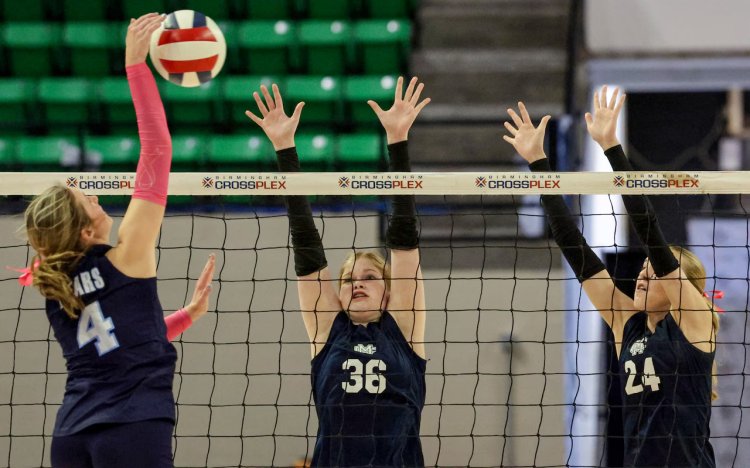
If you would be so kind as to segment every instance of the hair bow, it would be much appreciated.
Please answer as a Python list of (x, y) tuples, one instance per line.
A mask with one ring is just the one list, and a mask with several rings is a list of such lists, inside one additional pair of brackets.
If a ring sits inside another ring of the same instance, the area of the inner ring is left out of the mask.
[(21, 273), (18, 278), (18, 281), (21, 286), (31, 286), (33, 283), (33, 272), (40, 266), (40, 262), (37, 258), (31, 267), (20, 268), (11, 267), (6, 265), (6, 269), (14, 271)]
[[(710, 291), (705, 291), (704, 290), (703, 295), (705, 298), (709, 298), (713, 300), (717, 300), (725, 298), (724, 297), (724, 292), (721, 290), (708, 290)], [(715, 310), (720, 313), (725, 313), (724, 309), (717, 306), (713, 306)]]

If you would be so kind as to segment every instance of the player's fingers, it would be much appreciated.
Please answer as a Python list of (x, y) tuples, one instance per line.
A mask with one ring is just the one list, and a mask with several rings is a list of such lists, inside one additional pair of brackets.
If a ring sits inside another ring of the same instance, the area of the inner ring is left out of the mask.
[(426, 106), (431, 102), (431, 98), (425, 98), (422, 102), (417, 105), (415, 109), (417, 114)]
[(584, 117), (587, 125), (587, 127), (591, 127), (593, 124), (594, 123), (592, 114), (587, 112)]
[(305, 105), (305, 102), (301, 102), (296, 105), (293, 113), (291, 118), (294, 120), (298, 120), (300, 119), (302, 110)]
[(274, 82), (272, 85), (272, 89), (275, 102), (276, 106), (283, 108), (283, 101), (280, 92), (279, 87)]
[(267, 87), (265, 85), (261, 85), (261, 91), (265, 99), (266, 104), (269, 111), (273, 111), (276, 107), (276, 106), (273, 99), (270, 94)]
[(506, 110), (513, 121), (515, 125), (519, 128), (523, 125), (523, 121), (513, 109), (510, 108)]
[(600, 108), (606, 108), (607, 106), (607, 101), (608, 87), (609, 86), (605, 85), (601, 87), (600, 97), (600, 102), (599, 104)]
[(262, 127), (262, 123), (263, 123), (262, 119), (258, 117), (250, 111), (246, 109), (245, 114), (245, 115), (258, 125)]
[(510, 144), (515, 147), (515, 142), (514, 138), (512, 138), (506, 135), (503, 135), (503, 139)]
[(416, 106), (419, 101), (419, 99), (424, 88), (424, 84), (423, 83), (419, 83), (409, 102), (412, 106)]
[(372, 100), (368, 100), (367, 103), (370, 107), (375, 113), (375, 114), (379, 116), (380, 114), (384, 112), (377, 102), (376, 102)]
[(538, 127), (538, 129), (540, 129), (543, 131), (545, 131), (548, 123), (551, 118), (551, 116), (549, 115), (547, 115), (542, 118), (540, 123)]
[(410, 102), (416, 86), (418, 81), (418, 77), (414, 77), (410, 80), (404, 95), (404, 101)]
[(618, 86), (614, 90), (613, 94), (608, 104), (608, 108), (613, 110), (615, 107), (618, 100), (618, 96), (620, 91)]
[(262, 116), (264, 117), (268, 114), (268, 110), (257, 92), (254, 92), (253, 95), (255, 101)]
[(515, 137), (517, 135), (518, 131), (513, 125), (506, 121), (504, 124), (505, 128), (511, 133), (511, 135)]
[(593, 100), (593, 104), (594, 110), (599, 110), (599, 92), (595, 90)]
[(618, 116), (623, 106), (626, 99), (626, 94), (622, 94), (614, 109), (615, 114)]
[(396, 102), (402, 99), (403, 89), (403, 78), (404, 77), (400, 76), (399, 77), (396, 84), (394, 102)]
[(521, 101), (519, 101), (518, 104), (519, 110), (521, 114), (522, 120), (526, 123), (532, 123), (531, 120), (530, 116), (526, 108), (525, 104)]

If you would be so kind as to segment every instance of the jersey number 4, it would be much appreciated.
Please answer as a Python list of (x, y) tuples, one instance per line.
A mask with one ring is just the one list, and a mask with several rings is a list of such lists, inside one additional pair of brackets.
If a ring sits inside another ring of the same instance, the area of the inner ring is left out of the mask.
[(113, 332), (115, 327), (111, 318), (105, 318), (99, 303), (97, 300), (85, 307), (81, 313), (78, 323), (77, 340), (80, 349), (94, 340), (99, 357), (119, 347), (118, 341)]
[(342, 363), (342, 370), (350, 370), (349, 380), (345, 381), (341, 383), (342, 387), (346, 393), (359, 393), (363, 388), (368, 392), (374, 394), (382, 393), (386, 387), (386, 377), (379, 372), (386, 371), (386, 364), (381, 360), (375, 359), (367, 361), (366, 366), (358, 359), (348, 359)]
[(647, 357), (644, 362), (644, 366), (641, 384), (633, 385), (637, 375), (637, 372), (635, 362), (631, 360), (626, 361), (624, 367), (628, 375), (627, 382), (625, 388), (626, 394), (630, 395), (643, 392), (645, 386), (650, 387), (651, 391), (659, 391), (660, 378), (656, 374), (654, 367), (652, 357)]

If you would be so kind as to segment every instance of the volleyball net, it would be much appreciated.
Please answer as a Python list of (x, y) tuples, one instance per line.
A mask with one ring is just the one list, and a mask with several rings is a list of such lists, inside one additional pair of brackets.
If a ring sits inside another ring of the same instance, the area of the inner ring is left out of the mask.
[[(174, 388), (178, 418), (174, 436), (175, 466), (292, 466), (296, 460), (312, 457), (317, 425), (310, 384), (310, 348), (300, 315), (283, 195), (312, 195), (314, 216), (333, 272), (351, 250), (382, 249), (390, 195), (416, 194), (427, 305), (427, 396), (420, 429), (427, 466), (603, 466), (622, 440), (615, 430), (618, 405), (610, 396), (620, 390), (616, 371), (609, 367), (612, 350), (601, 321), (548, 235), (539, 193), (565, 195), (586, 236), (623, 289), (631, 289), (644, 257), (637, 240), (632, 240), (619, 194), (651, 194), (668, 240), (693, 250), (707, 267), (707, 289), (724, 293), (712, 295), (723, 310), (717, 355), (720, 398), (713, 404), (712, 435), (718, 466), (750, 466), (750, 428), (741, 422), (750, 415), (747, 336), (750, 293), (750, 172), (516, 173), (330, 173), (268, 174), (175, 173), (171, 175), (169, 208), (157, 246), (160, 301), (167, 313), (185, 305), (209, 253), (218, 255), (210, 312), (174, 342), (179, 354)], [(55, 416), (63, 395), (66, 373), (61, 353), (44, 314), (44, 301), (34, 289), (19, 287), (16, 271), (0, 269), (0, 466), (49, 466), (49, 448)], [(118, 224), (134, 182), (134, 174), (105, 173), (0, 173), (0, 252), (3, 266), (26, 267), (33, 253), (17, 231), (28, 199), (54, 182), (98, 196)]]

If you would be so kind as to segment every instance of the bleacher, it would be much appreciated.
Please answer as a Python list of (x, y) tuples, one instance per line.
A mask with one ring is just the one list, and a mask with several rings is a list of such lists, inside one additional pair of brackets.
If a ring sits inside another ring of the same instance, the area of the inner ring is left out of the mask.
[(115, 0), (27, 0), (22, 9), (7, 0), (0, 0), (0, 170), (134, 170), (139, 153), (135, 117), (124, 71), (124, 39), (129, 18), (151, 11), (199, 10), (216, 20), (228, 41), (227, 60), (219, 77), (199, 88), (181, 88), (156, 76), (174, 140), (174, 171), (216, 170), (227, 171), (274, 170), (274, 150), (260, 130), (243, 113), (256, 106), (251, 94), (262, 84), (278, 83), (289, 111), (298, 100), (306, 103), (296, 141), (306, 170), (377, 170), (383, 168), (385, 142), (378, 122), (365, 100), (373, 99), (386, 107), (392, 99), (397, 75), (407, 74), (416, 0)]

